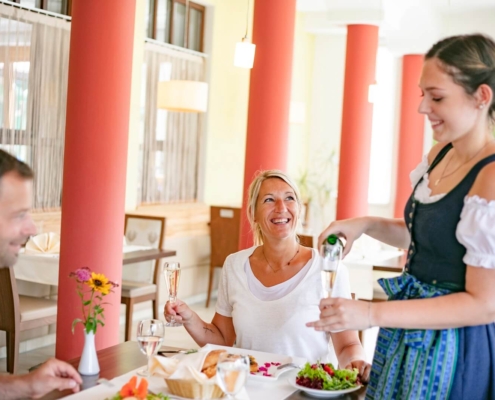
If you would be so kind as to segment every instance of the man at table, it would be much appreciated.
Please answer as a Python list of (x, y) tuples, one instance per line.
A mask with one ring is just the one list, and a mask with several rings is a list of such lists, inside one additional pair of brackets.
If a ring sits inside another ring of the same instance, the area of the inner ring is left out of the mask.
[[(17, 261), (19, 250), (29, 237), (37, 232), (29, 212), (31, 205), (33, 172), (29, 166), (4, 151), (0, 149), (0, 267), (12, 267)], [(78, 372), (70, 365), (57, 359), (50, 359), (31, 374), (16, 376), (0, 375), (0, 399), (4, 400), (25, 398), (27, 397), (38, 398), (53, 390), (62, 390), (71, 389), (75, 392), (79, 391), (79, 386), (82, 382)]]

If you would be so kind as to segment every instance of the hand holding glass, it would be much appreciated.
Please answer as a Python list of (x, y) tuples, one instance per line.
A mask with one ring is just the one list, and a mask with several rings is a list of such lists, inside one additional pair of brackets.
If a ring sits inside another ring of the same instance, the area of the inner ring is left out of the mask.
[[(177, 295), (180, 279), (180, 264), (177, 262), (170, 262), (165, 264), (164, 273), (169, 295), (169, 302), (173, 303), (177, 300)], [(171, 321), (166, 324), (167, 327), (175, 327), (182, 326), (182, 324), (175, 321), (174, 317), (172, 315)]]
[(147, 366), (142, 370), (138, 371), (138, 374), (149, 377), (149, 367), (151, 356), (156, 355), (162, 344), (165, 334), (165, 327), (163, 322), (159, 320), (150, 319), (148, 320), (139, 321), (137, 332), (137, 339), (140, 349), (147, 357)]
[(321, 253), (322, 260), (321, 265), (322, 282), (324, 289), (327, 293), (327, 297), (331, 297), (333, 289), (335, 285), (338, 270), (342, 256), (342, 246), (325, 246)]
[(238, 394), (244, 386), (250, 370), (250, 364), (249, 357), (224, 353), (219, 356), (217, 367), (217, 382), (222, 391), (227, 395), (227, 399), (234, 399), (236, 394)]

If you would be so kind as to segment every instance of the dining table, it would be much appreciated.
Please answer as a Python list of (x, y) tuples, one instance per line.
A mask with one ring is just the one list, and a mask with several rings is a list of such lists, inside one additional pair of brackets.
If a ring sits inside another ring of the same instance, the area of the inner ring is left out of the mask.
[[(98, 381), (103, 378), (110, 382), (114, 379), (126, 374), (139, 368), (146, 364), (146, 358), (140, 350), (137, 342), (132, 341), (128, 341), (97, 351), (100, 368), (100, 375), (83, 377), (82, 392), (77, 395), (77, 399), (84, 399), (101, 400), (93, 395), (94, 391), (88, 391), (86, 396), (84, 392), (98, 385)], [(260, 385), (257, 381), (247, 382), (246, 389), (250, 400), (307, 400), (312, 398), (303, 392), (294, 388), (288, 384), (285, 374), (282, 374), (275, 383)], [(365, 386), (357, 391), (338, 397), (333, 397), (333, 399), (340, 400), (363, 400), (365, 397)], [(52, 400), (65, 398), (73, 394), (70, 390), (64, 391), (54, 391), (41, 398), (43, 400)], [(67, 362), (77, 368), (80, 358), (75, 358)], [(186, 350), (178, 348), (167, 346), (162, 346), (161, 350)], [(170, 394), (170, 400), (177, 398)], [(277, 393), (283, 393), (281, 396), (277, 397)], [(117, 385), (114, 392), (118, 391)]]
[[(32, 254), (20, 253), (17, 262), (13, 268), (16, 279), (31, 282), (49, 285), (58, 286), (59, 264), (59, 254), (52, 254), (38, 253)], [(139, 246), (133, 246), (129, 245), (123, 247), (123, 258), (122, 265), (126, 265), (175, 256), (177, 251), (164, 249)]]

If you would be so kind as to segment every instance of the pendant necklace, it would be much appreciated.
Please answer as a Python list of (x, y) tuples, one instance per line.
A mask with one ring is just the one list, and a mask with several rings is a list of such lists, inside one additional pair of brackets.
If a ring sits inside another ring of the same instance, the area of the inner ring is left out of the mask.
[[(264, 252), (264, 245), (262, 248), (262, 252), (265, 260), (267, 264), (272, 270), (275, 273), (282, 269), (283, 268), (280, 268), (276, 270), (272, 267), (268, 261)], [(291, 262), (295, 259), (299, 252), (301, 247), (299, 244), (297, 251), (293, 257), (287, 262), (287, 266), (289, 266)]]
[(457, 171), (463, 166), (473, 160), (476, 156), (480, 154), (483, 149), (490, 143), (494, 141), (495, 139), (492, 139), (486, 143), (471, 157), (468, 160), (461, 164), (453, 171), (448, 174), (444, 174), (447, 169), (453, 157), (453, 155), (449, 158), (443, 171), (442, 172), (441, 176), (437, 179), (435, 180), (434, 185), (435, 187), (439, 184), (441, 180), (453, 174)]

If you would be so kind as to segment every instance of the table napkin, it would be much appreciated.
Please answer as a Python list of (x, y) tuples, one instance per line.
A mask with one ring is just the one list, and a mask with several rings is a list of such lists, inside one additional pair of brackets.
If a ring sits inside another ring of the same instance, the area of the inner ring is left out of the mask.
[[(153, 357), (150, 368), (153, 377), (161, 377), (169, 379), (194, 379), (201, 384), (217, 384), (216, 376), (209, 378), (203, 373), (200, 370), (209, 351), (198, 351), (200, 352), (184, 355), (181, 360), (175, 358), (159, 356)], [(250, 398), (245, 387), (235, 396), (235, 400), (249, 400)]]
[(37, 254), (41, 253), (50, 254), (58, 254), (60, 251), (60, 236), (52, 231), (47, 233), (40, 234), (28, 239), (30, 240), (26, 243), (25, 250), (25, 254)]

